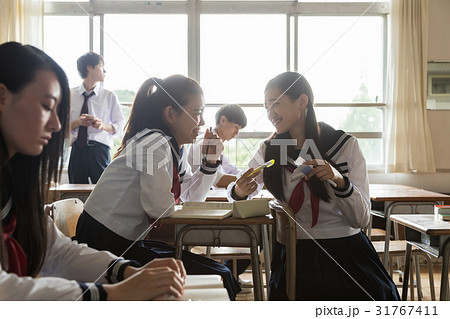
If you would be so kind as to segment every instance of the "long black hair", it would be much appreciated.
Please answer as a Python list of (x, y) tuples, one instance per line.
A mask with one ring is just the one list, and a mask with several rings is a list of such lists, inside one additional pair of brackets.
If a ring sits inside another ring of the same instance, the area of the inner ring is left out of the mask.
[(178, 112), (182, 112), (182, 107), (189, 103), (189, 99), (193, 96), (204, 94), (199, 84), (194, 80), (182, 75), (173, 75), (164, 79), (152, 78), (145, 81), (139, 89), (134, 101), (129, 119), (127, 123), (125, 133), (121, 145), (114, 157), (117, 157), (125, 147), (128, 140), (144, 129), (159, 129), (171, 137), (172, 135), (171, 131), (163, 119), (164, 111), (167, 106), (172, 106)]
[[(14, 42), (9, 42), (0, 45), (0, 83), (6, 86), (8, 90), (14, 94), (18, 94), (34, 80), (37, 71), (44, 70), (50, 70), (56, 75), (61, 89), (60, 103), (58, 109), (58, 115), (61, 126), (61, 130), (52, 134), (52, 138), (44, 148), (41, 154), (36, 156), (30, 156), (18, 153), (11, 158), (0, 126), (0, 202), (5, 202), (11, 195), (13, 200), (12, 211), (16, 214), (17, 224), (16, 229), (13, 235), (20, 244), (27, 257), (27, 275), (36, 276), (41, 268), (44, 260), (47, 243), (47, 217), (44, 211), (44, 204), (50, 200), (48, 191), (50, 183), (58, 181), (62, 170), (62, 158), (65, 139), (68, 135), (68, 128), (70, 101), (70, 92), (67, 78), (61, 67), (44, 52), (34, 47)], [(0, 262), (3, 262), (0, 248)]]
[[(292, 100), (297, 100), (303, 93), (308, 97), (307, 112), (305, 122), (305, 139), (313, 140), (321, 155), (322, 159), (326, 159), (322, 146), (319, 128), (314, 110), (314, 96), (310, 85), (304, 76), (295, 72), (285, 72), (270, 80), (266, 86), (265, 91), (274, 88), (278, 88), (281, 92)], [(281, 153), (280, 146), (271, 143), (271, 139), (291, 139), (289, 132), (279, 134), (274, 134), (265, 142), (267, 147), (265, 154), (265, 162), (275, 158), (275, 164), (270, 168), (264, 170), (264, 182), (268, 190), (278, 199), (283, 201), (287, 201), (283, 194), (284, 174), (285, 165), (280, 162)], [(322, 200), (329, 201), (329, 196), (324, 184), (315, 176), (309, 181), (311, 190), (314, 195)], [(294, 146), (290, 145), (287, 147), (288, 155), (295, 160), (299, 152)], [(310, 153), (313, 159), (315, 154)]]

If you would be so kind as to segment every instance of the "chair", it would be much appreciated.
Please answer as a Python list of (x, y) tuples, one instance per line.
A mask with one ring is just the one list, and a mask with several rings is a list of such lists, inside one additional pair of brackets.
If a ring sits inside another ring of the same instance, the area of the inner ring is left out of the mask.
[(278, 242), (284, 245), (286, 249), (286, 292), (289, 300), (296, 300), (296, 247), (297, 239), (296, 226), (294, 214), (288, 205), (276, 200), (269, 201), (269, 206), (276, 221), (276, 233), (274, 236)]
[(72, 237), (75, 235), (77, 222), (79, 217), (83, 211), (84, 207), (84, 203), (80, 200), (76, 198), (71, 198), (69, 199), (65, 199), (53, 202), (50, 206), (50, 216), (53, 220), (58, 229), (67, 237)]
[[(404, 257), (406, 253), (406, 241), (402, 240), (391, 240), (389, 247), (389, 258), (390, 268), (389, 266), (391, 278), (393, 274), (392, 259), (394, 257)], [(424, 257), (427, 263), (429, 274), (429, 279), (431, 295), (431, 299), (434, 301), (436, 300), (435, 296), (435, 292), (433, 272), (431, 259), (429, 255), (423, 251), (419, 249), (413, 247), (411, 254), (412, 257), (416, 257), (420, 256)], [(418, 301), (422, 300), (422, 291), (420, 281), (420, 272), (418, 263), (414, 262), (413, 264), (416, 269), (417, 281), (417, 287)], [(384, 241), (376, 241), (372, 243), (377, 253), (382, 260), (384, 256), (384, 251), (385, 245)], [(414, 300), (414, 289), (413, 266), (410, 269), (410, 282), (411, 300)], [(419, 259), (413, 258), (413, 262)]]

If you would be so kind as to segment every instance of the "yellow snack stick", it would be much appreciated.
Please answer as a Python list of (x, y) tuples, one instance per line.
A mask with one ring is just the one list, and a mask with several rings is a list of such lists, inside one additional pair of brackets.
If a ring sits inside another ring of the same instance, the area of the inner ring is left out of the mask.
[(256, 174), (266, 167), (267, 167), (267, 168), (272, 166), (275, 162), (275, 160), (273, 159), (269, 161), (258, 167), (253, 171), (249, 174), (249, 177), (255, 174)]

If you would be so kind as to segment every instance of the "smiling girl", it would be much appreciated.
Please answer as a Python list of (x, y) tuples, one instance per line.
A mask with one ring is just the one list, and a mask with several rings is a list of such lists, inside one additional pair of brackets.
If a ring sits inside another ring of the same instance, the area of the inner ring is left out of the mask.
[[(340, 130), (336, 130), (324, 123), (316, 121), (313, 91), (303, 75), (293, 72), (285, 72), (270, 80), (265, 89), (265, 105), (268, 118), (275, 127), (275, 133), (262, 145), (249, 165), (251, 167), (235, 183), (229, 185), (230, 199), (238, 200), (253, 196), (265, 185), (275, 198), (289, 205), (295, 215), (297, 227), (296, 300), (399, 300), (399, 296), (395, 285), (386, 271), (370, 241), (361, 230), (368, 224), (370, 213), (369, 186), (365, 160), (356, 138)], [(277, 242), (272, 256), (270, 290), (269, 300), (286, 300), (286, 254), (285, 247)], [(310, 165), (314, 168), (304, 179), (291, 179), (297, 166), (301, 164)], [(255, 167), (274, 158), (276, 163), (270, 168), (266, 168), (257, 176), (249, 176)]]
[[(77, 224), (76, 239), (100, 250), (107, 250), (121, 256), (142, 262), (147, 262), (158, 257), (174, 257), (175, 248), (161, 241), (144, 239), (157, 220), (168, 216), (173, 212), (175, 203), (180, 199), (184, 201), (204, 201), (210, 188), (216, 179), (216, 172), (219, 165), (218, 159), (223, 149), (223, 145), (217, 135), (207, 130), (205, 134), (205, 141), (209, 141), (210, 147), (203, 146), (204, 161), (200, 169), (193, 174), (182, 145), (192, 143), (197, 137), (204, 122), (203, 117), (204, 105), (202, 88), (194, 80), (180, 75), (174, 75), (164, 79), (151, 78), (142, 84), (136, 96), (123, 141), (112, 163), (107, 167), (87, 201), (83, 212)], [(220, 274), (232, 300), (240, 289), (228, 268), (209, 259), (184, 251), (182, 258), (188, 274)]]

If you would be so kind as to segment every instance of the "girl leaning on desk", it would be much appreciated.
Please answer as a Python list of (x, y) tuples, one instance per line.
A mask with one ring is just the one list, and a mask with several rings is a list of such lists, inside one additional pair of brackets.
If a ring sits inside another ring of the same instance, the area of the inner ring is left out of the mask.
[(24, 46), (15, 42), (0, 44), (0, 194), (2, 226), (0, 230), (1, 235), (0, 258), (0, 300), (149, 300), (169, 295), (178, 296), (182, 295), (185, 273), (182, 263), (173, 259), (157, 260), (137, 269), (137, 263), (118, 258), (109, 252), (101, 252), (73, 242), (59, 231), (44, 211), (44, 199), (48, 193), (48, 185), (59, 178), (64, 141), (68, 134), (69, 90), (67, 78), (62, 69), (45, 53), (31, 46)]
[[(106, 169), (86, 202), (84, 211), (79, 218), (75, 236), (78, 241), (100, 250), (106, 250), (143, 263), (158, 258), (175, 256), (175, 248), (161, 241), (146, 238), (148, 233), (152, 236), (151, 230), (158, 219), (167, 217), (173, 212), (175, 203), (180, 199), (184, 201), (204, 201), (210, 188), (216, 180), (219, 164), (218, 159), (223, 149), (223, 145), (216, 134), (207, 130), (205, 134), (205, 141), (211, 142), (210, 147), (203, 145), (204, 160), (199, 169), (192, 173), (183, 144), (192, 143), (197, 137), (204, 122), (203, 117), (204, 105), (202, 89), (196, 81), (181, 75), (174, 75), (164, 79), (150, 78), (142, 84), (135, 98), (123, 141), (113, 161)], [(235, 300), (235, 294), (240, 291), (239, 285), (226, 266), (207, 258), (183, 250), (182, 260), (188, 274), (220, 274), (231, 300)]]
[[(288, 204), (294, 213), (297, 225), (296, 300), (400, 300), (396, 287), (387, 273), (370, 241), (361, 230), (369, 221), (370, 202), (368, 193), (369, 187), (365, 161), (356, 138), (333, 128), (322, 122), (317, 123), (313, 106), (314, 100), (312, 89), (304, 76), (294, 72), (285, 72), (269, 81), (265, 89), (265, 105), (268, 117), (275, 127), (275, 132), (268, 140), (261, 144), (260, 148), (249, 164), (250, 169), (228, 187), (230, 200), (239, 200), (256, 195), (264, 183), (275, 198)], [(286, 300), (286, 252), (283, 245), (276, 243), (271, 266), (272, 269), (269, 300)], [(313, 170), (303, 179), (291, 180), (290, 178), (296, 168), (295, 161), (300, 155), (303, 159), (309, 155), (313, 158), (303, 164), (314, 166)], [(265, 169), (257, 176), (248, 176), (254, 168), (274, 158), (275, 165)], [(287, 161), (281, 162), (283, 149), (280, 145), (287, 146)]]

